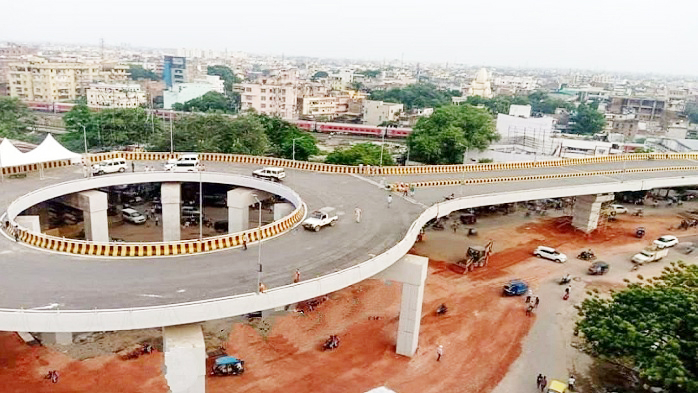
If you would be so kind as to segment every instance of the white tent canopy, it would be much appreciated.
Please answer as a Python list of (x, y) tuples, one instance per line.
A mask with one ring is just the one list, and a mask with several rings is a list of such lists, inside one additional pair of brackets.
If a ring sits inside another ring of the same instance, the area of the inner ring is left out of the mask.
[(21, 165), (24, 163), (24, 154), (20, 151), (5, 137), (0, 144), (0, 167), (8, 167), (12, 166)]
[(71, 160), (72, 163), (81, 162), (81, 155), (70, 151), (64, 147), (54, 139), (52, 135), (48, 134), (42, 143), (32, 150), (26, 153), (20, 152), (9, 140), (5, 139), (0, 144), (0, 166), (5, 167), (39, 163), (62, 160)]
[(52, 135), (48, 134), (42, 143), (34, 149), (24, 154), (25, 163), (29, 164), (62, 160), (71, 160), (71, 162), (76, 162), (81, 160), (81, 155), (76, 153), (71, 152), (54, 139)]

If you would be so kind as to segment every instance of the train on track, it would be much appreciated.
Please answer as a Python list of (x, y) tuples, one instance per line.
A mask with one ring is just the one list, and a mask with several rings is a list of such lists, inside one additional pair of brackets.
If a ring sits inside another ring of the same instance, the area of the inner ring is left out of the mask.
[[(342, 134), (360, 136), (366, 136), (402, 139), (406, 138), (412, 132), (412, 128), (388, 127), (381, 127), (368, 125), (341, 123), (322, 122), (307, 120), (289, 120), (303, 130), (328, 134)], [(25, 102), (29, 109), (35, 111), (55, 113), (64, 113), (69, 111), (77, 104), (68, 103), (26, 102)], [(187, 113), (162, 109), (146, 109), (162, 120), (168, 121)], [(91, 107), (92, 110), (98, 111), (101, 108)]]

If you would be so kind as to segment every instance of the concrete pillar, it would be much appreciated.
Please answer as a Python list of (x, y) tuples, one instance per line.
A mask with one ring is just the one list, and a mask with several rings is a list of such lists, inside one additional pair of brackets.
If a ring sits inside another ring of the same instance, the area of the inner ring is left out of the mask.
[[(227, 192), (228, 220), (228, 233), (235, 233), (249, 229), (249, 209), (251, 204), (256, 203), (254, 198), (255, 190), (244, 188), (236, 188)], [(263, 199), (262, 195), (257, 193), (259, 200)]]
[(206, 362), (206, 353), (203, 333), (200, 325), (194, 324), (167, 327), (163, 328), (164, 374), (171, 393), (205, 393)]
[(19, 226), (26, 228), (30, 231), (34, 232), (41, 233), (40, 216), (36, 215), (37, 216), (16, 216), (15, 220)]
[(586, 233), (590, 233), (597, 228), (602, 204), (609, 201), (613, 200), (613, 193), (608, 194), (597, 194), (577, 196), (574, 203), (572, 225), (576, 228)]
[(294, 209), (294, 206), (290, 203), (276, 203), (273, 205), (274, 217), (274, 221), (275, 221), (279, 220), (288, 215), (292, 213)]
[(67, 204), (72, 207), (82, 210), (84, 226), (85, 236), (87, 240), (102, 242), (109, 242), (109, 236), (107, 212), (108, 206), (107, 193), (100, 191), (92, 190), (70, 195), (62, 198), (62, 202)]
[(73, 340), (73, 333), (69, 332), (57, 332), (55, 333), (41, 333), (41, 341), (47, 344), (68, 345), (72, 344)]
[(163, 234), (163, 241), (177, 241), (181, 240), (181, 184), (177, 182), (171, 182), (167, 183), (163, 182), (161, 186), (162, 218)]
[(418, 342), (424, 289), (428, 266), (428, 258), (414, 255), (405, 255), (405, 256), (385, 270), (373, 278), (402, 282), (402, 287), (401, 304), (396, 347), (396, 353), (402, 355), (410, 357), (414, 356), (418, 346)]

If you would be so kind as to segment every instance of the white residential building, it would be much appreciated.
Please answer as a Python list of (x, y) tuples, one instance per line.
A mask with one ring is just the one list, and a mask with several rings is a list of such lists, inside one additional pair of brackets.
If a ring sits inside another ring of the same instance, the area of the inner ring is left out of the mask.
[(495, 88), (500, 89), (498, 88), (510, 89), (516, 93), (520, 92), (531, 91), (535, 90), (537, 86), (537, 82), (535, 78), (528, 76), (513, 76), (505, 75), (503, 76), (499, 76), (494, 78), (493, 84)]
[(259, 113), (277, 116), (287, 120), (295, 118), (298, 93), (298, 70), (294, 68), (277, 70), (272, 76), (258, 78), (257, 83), (243, 83), (236, 86), (241, 95), (241, 110), (254, 110)]
[(362, 111), (364, 124), (377, 125), (387, 121), (397, 121), (400, 113), (403, 112), (404, 108), (403, 104), (389, 103), (381, 101), (364, 100)]
[(331, 119), (337, 115), (338, 107), (338, 97), (304, 97), (299, 99), (299, 111), (301, 116), (317, 118), (317, 117), (322, 116), (327, 117)]
[(136, 84), (106, 84), (101, 83), (97, 84), (93, 84), (86, 90), (87, 102), (89, 106), (107, 108), (133, 108), (141, 106), (147, 103), (145, 92), (141, 91), (140, 85)]
[(509, 114), (511, 116), (519, 117), (524, 118), (530, 118), (531, 112), (531, 105), (510, 105)]
[(177, 83), (170, 89), (163, 92), (163, 107), (170, 110), (175, 103), (185, 103), (190, 100), (200, 97), (209, 92), (213, 91), (223, 94), (224, 92), (224, 82), (217, 76), (206, 76), (205, 78), (199, 79), (191, 83)]

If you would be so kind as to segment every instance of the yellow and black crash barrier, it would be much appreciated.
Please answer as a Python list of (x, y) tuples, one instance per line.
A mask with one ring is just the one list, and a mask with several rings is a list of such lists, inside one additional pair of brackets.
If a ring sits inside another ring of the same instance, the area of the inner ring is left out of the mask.
[(403, 183), (393, 183), (388, 185), (390, 190), (396, 192), (402, 192), (410, 188), (422, 188), (452, 186), (470, 184), (480, 184), (499, 183), (523, 181), (544, 180), (553, 179), (616, 175), (626, 173), (641, 173), (671, 171), (689, 171), (698, 170), (698, 166), (672, 166), (668, 167), (658, 167), (611, 170), (580, 172), (576, 172), (553, 174), (546, 174), (496, 177), (457, 179), (449, 179)]

